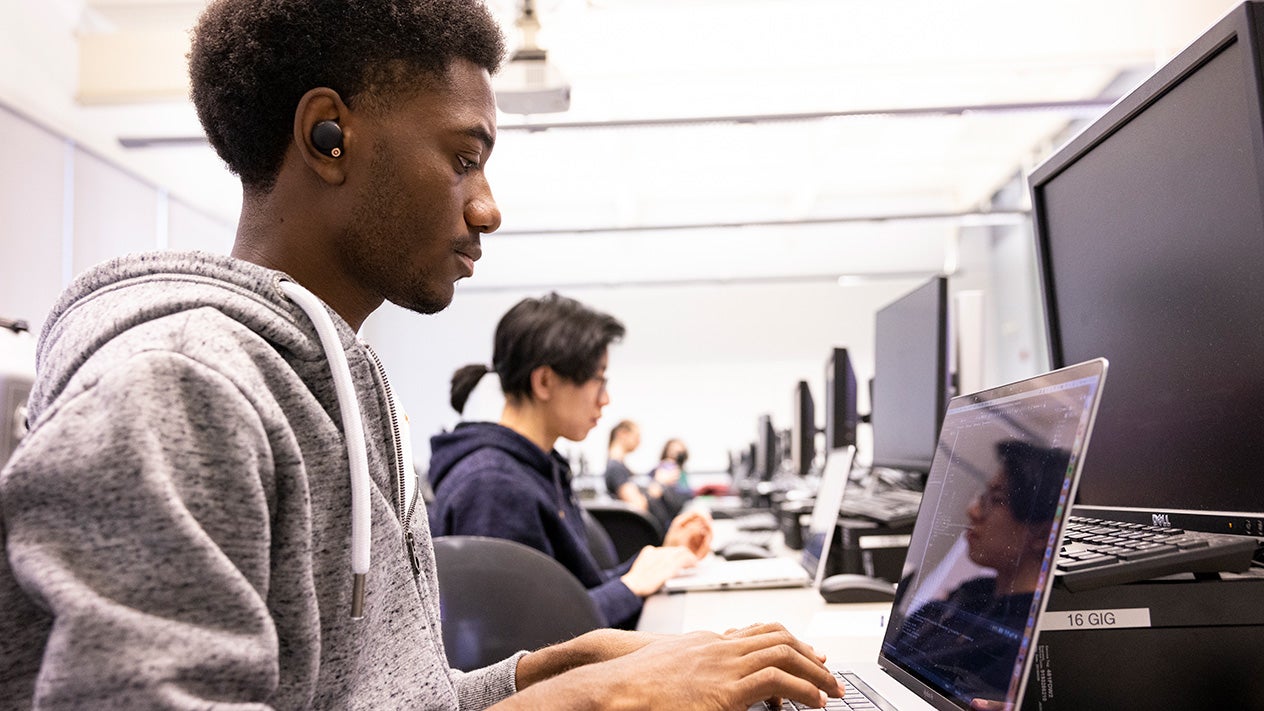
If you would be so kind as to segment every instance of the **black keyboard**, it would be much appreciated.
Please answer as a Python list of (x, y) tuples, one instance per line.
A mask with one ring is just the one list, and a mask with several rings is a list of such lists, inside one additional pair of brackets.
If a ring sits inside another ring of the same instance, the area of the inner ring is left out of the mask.
[(842, 517), (863, 518), (894, 527), (909, 525), (916, 520), (923, 492), (902, 489), (890, 489), (877, 492), (845, 497), (841, 509)]
[(1072, 591), (1079, 591), (1182, 573), (1242, 572), (1249, 568), (1260, 541), (1254, 537), (1191, 531), (1133, 523), (1072, 516), (1068, 522), (1056, 568), (1058, 585)]
[(717, 551), (723, 558), (723, 549), (729, 545), (750, 546), (768, 549), (771, 555), (771, 550), (775, 543), (780, 531), (743, 531), (739, 530), (731, 536), (725, 537), (725, 544)]
[(774, 531), (779, 530), (779, 522), (777, 516), (771, 512), (766, 510), (758, 512), (751, 513), (736, 517), (732, 519), (735, 523), (738, 530), (743, 531), (755, 532), (760, 531)]
[(739, 519), (745, 516), (756, 514), (765, 514), (770, 512), (767, 507), (728, 507), (719, 506), (710, 508), (710, 513), (713, 519), (717, 520), (726, 519)]

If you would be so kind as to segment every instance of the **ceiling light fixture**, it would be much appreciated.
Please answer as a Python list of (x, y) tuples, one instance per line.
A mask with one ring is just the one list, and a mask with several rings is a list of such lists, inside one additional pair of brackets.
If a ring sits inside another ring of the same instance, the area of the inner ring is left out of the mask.
[(516, 23), (521, 35), (521, 42), (509, 61), (492, 80), (499, 110), (507, 113), (522, 114), (555, 113), (567, 111), (570, 106), (570, 85), (553, 64), (548, 61), (546, 50), (540, 47), (536, 38), (541, 26), (532, 0), (523, 0), (521, 14)]

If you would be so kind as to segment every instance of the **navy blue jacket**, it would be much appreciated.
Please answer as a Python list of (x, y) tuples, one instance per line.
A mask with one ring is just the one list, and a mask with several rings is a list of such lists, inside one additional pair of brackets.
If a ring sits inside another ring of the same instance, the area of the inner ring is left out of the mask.
[(631, 561), (609, 571), (601, 569), (590, 552), (580, 508), (571, 488), (569, 465), (556, 451), (547, 453), (515, 431), (492, 422), (460, 423), (454, 431), (432, 437), (429, 479), (436, 497), (429, 514), (432, 535), (473, 535), (503, 538), (530, 546), (556, 559), (581, 582), (611, 627), (634, 628), (643, 603), (619, 578), (631, 567)]

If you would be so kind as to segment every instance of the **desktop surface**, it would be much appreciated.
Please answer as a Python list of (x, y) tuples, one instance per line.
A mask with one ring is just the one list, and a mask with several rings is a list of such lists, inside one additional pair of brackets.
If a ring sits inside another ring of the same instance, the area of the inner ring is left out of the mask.
[[(875, 662), (891, 607), (890, 602), (834, 604), (827, 603), (814, 587), (682, 592), (678, 593), (660, 592), (647, 598), (637, 627), (641, 631), (661, 633), (679, 633), (702, 630), (720, 633), (757, 623), (778, 622), (826, 655), (833, 666)], [(738, 532), (731, 520), (716, 520), (714, 541), (723, 542)], [(778, 534), (770, 547), (775, 555), (798, 560), (800, 553), (784, 546)]]
[(828, 657), (831, 667), (876, 662), (891, 603), (867, 603), (829, 604), (811, 587), (754, 590), (692, 592), (671, 594), (661, 593), (647, 597), (637, 628), (640, 632), (679, 633), (702, 630), (720, 633), (758, 623), (778, 623)]

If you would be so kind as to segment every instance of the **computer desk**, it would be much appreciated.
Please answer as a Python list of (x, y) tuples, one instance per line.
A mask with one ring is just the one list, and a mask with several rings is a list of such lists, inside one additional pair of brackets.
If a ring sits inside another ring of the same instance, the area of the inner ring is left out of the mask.
[[(891, 604), (887, 603), (828, 604), (814, 588), (794, 588), (673, 593), (660, 592), (647, 598), (637, 627), (640, 631), (671, 633), (705, 630), (719, 633), (761, 622), (778, 622), (826, 656), (833, 665), (876, 661)], [(727, 521), (716, 521), (717, 539), (724, 538)], [(779, 555), (797, 556), (798, 552), (775, 546)]]

